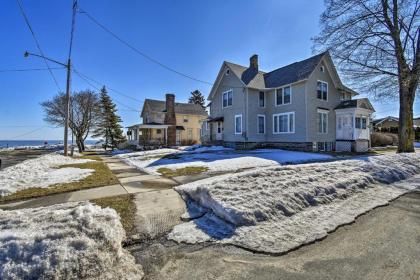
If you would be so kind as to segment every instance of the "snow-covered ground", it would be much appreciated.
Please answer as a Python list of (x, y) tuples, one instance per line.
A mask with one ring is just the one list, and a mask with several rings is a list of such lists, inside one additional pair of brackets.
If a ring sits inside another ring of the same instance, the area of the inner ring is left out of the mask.
[(108, 208), (104, 209), (87, 202), (81, 203), (70, 203), (32, 209), (5, 211), (0, 210), (0, 279), (141, 279), (143, 274), (140, 266), (136, 265), (134, 259), (127, 251), (122, 248), (121, 243), (125, 237), (125, 233), (120, 222), (118, 214), (112, 209)]
[(44, 188), (54, 184), (72, 182), (80, 180), (90, 175), (95, 170), (89, 169), (83, 169), (70, 167), (62, 168), (56, 168), (62, 165), (84, 163), (92, 160), (84, 159), (77, 159), (63, 156), (58, 154), (52, 153), (33, 159), (27, 160), (16, 165), (4, 169), (0, 171), (0, 196), (5, 196), (24, 189), (37, 187)]
[(323, 154), (299, 152), (276, 149), (266, 149), (238, 151), (218, 146), (205, 147), (197, 146), (193, 146), (180, 151), (172, 149), (163, 149), (151, 151), (122, 154), (118, 156), (131, 165), (151, 174), (158, 174), (157, 169), (162, 168), (177, 169), (191, 166), (208, 168), (208, 173), (229, 172), (233, 172), (238, 170), (258, 167), (278, 165), (286, 163), (294, 163), (312, 161), (319, 161), (332, 159), (332, 156)]
[(193, 243), (211, 241), (232, 244), (253, 250), (274, 253), (281, 253), (323, 237), (340, 225), (351, 222), (359, 215), (377, 206), (386, 204), (391, 200), (420, 185), (420, 156), (415, 154), (396, 154), (379, 156), (355, 160), (346, 160), (324, 163), (270, 167), (256, 169), (239, 173), (219, 176), (176, 187), (176, 189), (189, 204), (190, 216), (201, 217), (186, 223), (176, 226), (169, 235), (170, 239), (180, 242)]

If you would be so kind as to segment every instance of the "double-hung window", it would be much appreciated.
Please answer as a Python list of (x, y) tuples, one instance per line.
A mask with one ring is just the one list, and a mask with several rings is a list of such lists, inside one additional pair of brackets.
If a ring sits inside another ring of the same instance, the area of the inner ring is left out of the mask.
[(355, 128), (358, 129), (366, 129), (367, 127), (367, 118), (365, 117), (356, 117), (355, 120)]
[(235, 134), (242, 134), (242, 115), (235, 115)]
[(257, 130), (258, 134), (265, 134), (265, 115), (258, 115), (257, 118)]
[(225, 92), (222, 94), (222, 106), (223, 108), (227, 107), (232, 106), (233, 100), (233, 92), (234, 91), (230, 90)]
[(277, 107), (279, 105), (290, 104), (291, 102), (291, 87), (289, 86), (285, 86), (287, 87), (280, 88), (276, 90), (276, 103)]
[(295, 131), (295, 116), (294, 112), (288, 112), (286, 113), (274, 114), (273, 117), (273, 134), (288, 133), (294, 133)]
[(260, 91), (259, 94), (259, 107), (265, 107), (265, 93), (262, 91)]
[(323, 100), (327, 101), (328, 99), (328, 83), (321, 81), (317, 81), (317, 98)]
[(328, 133), (328, 111), (320, 110), (318, 110), (318, 133), (324, 133), (322, 134)]

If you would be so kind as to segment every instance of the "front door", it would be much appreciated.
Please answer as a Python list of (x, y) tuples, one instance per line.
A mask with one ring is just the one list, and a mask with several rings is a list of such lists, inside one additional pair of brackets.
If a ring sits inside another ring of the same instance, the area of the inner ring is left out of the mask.
[(221, 141), (219, 140), (223, 140), (223, 124), (222, 122), (218, 122), (217, 125), (216, 140)]
[(353, 139), (353, 116), (351, 115), (344, 115), (342, 118), (343, 122), (342, 125), (343, 135), (343, 139)]

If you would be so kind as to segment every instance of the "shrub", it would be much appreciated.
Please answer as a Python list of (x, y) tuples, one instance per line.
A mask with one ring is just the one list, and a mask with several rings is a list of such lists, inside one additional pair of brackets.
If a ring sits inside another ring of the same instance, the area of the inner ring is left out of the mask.
[(371, 135), (371, 144), (373, 147), (376, 146), (380, 146), (397, 145), (398, 143), (398, 137), (396, 134), (376, 132)]

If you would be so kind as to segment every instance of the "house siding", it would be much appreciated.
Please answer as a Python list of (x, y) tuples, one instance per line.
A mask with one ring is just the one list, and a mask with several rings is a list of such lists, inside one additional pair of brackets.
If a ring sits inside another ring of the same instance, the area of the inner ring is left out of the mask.
[[(213, 117), (224, 117), (223, 128), (223, 141), (230, 141), (234, 142), (238, 141), (245, 141), (245, 138), (241, 135), (235, 134), (234, 117), (238, 115), (242, 114), (242, 130), (245, 131), (246, 125), (245, 112), (244, 108), (246, 103), (245, 94), (245, 88), (243, 84), (232, 72), (228, 75), (224, 74), (227, 68), (226, 66), (223, 70), (223, 76), (220, 82), (220, 84), (212, 99), (212, 102), (210, 106), (210, 115)], [(233, 92), (233, 97), (232, 106), (222, 108), (222, 93), (231, 89)], [(210, 127), (211, 127), (211, 134), (214, 135), (217, 133), (217, 123), (212, 123)]]
[[(308, 117), (307, 130), (307, 142), (334, 142), (336, 138), (336, 119), (334, 109), (341, 103), (340, 94), (334, 85), (330, 74), (325, 64), (321, 62), (308, 79), (306, 87), (307, 88), (306, 97), (308, 103), (307, 110)], [(329, 110), (328, 119), (328, 133), (318, 133), (318, 108), (327, 109)], [(321, 100), (317, 98), (317, 81), (320, 80), (328, 83), (328, 101)], [(320, 65), (324, 66), (324, 72), (320, 72)]]

